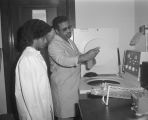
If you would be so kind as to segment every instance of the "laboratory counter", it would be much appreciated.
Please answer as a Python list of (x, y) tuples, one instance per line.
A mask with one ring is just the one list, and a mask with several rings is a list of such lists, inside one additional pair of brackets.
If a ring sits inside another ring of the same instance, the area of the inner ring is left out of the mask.
[[(113, 98), (109, 98), (108, 105), (105, 105), (103, 101), (102, 100), (102, 96), (94, 95), (90, 93), (90, 88), (91, 90), (94, 86), (86, 84), (85, 80), (83, 79), (82, 79), (79, 90), (79, 97), (80, 97), (78, 106), (79, 106), (80, 113), (82, 118), (82, 120), (138, 120), (139, 118), (139, 116), (135, 115), (135, 112), (131, 109), (133, 105), (132, 103), (133, 103), (132, 99)], [(119, 82), (121, 83), (120, 80)]]

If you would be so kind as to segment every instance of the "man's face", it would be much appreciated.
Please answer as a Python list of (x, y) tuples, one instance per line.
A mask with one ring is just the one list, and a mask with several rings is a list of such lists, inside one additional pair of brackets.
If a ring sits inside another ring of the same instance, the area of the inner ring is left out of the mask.
[(72, 33), (72, 31), (71, 27), (68, 22), (69, 21), (66, 21), (59, 24), (59, 30), (56, 30), (56, 31), (58, 34), (59, 35), (64, 39), (67, 40), (71, 37)]

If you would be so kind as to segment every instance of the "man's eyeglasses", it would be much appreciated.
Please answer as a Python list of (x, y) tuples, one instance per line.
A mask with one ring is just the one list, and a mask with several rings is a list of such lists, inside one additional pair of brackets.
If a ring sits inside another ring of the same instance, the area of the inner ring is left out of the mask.
[(72, 25), (69, 25), (69, 26), (62, 29), (63, 33), (64, 32), (68, 30), (71, 30), (72, 29)]

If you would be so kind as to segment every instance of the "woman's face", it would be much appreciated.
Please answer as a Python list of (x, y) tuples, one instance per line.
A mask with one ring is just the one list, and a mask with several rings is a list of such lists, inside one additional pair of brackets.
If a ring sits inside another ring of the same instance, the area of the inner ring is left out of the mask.
[(46, 35), (46, 39), (48, 43), (49, 45), (50, 43), (54, 38), (55, 34), (55, 33), (54, 29), (52, 29), (51, 32), (50, 32)]
[(45, 48), (53, 39), (55, 35), (55, 31), (53, 29), (43, 37), (39, 39), (38, 39), (37, 43), (38, 41), (37, 45), (37, 48), (40, 49)]
[(45, 37), (43, 37), (37, 40), (37, 49), (39, 50), (46, 47), (47, 43), (48, 43)]

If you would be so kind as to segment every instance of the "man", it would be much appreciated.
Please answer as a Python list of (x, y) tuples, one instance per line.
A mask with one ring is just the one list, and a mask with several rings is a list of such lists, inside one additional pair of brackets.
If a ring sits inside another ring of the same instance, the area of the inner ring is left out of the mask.
[(15, 74), (16, 78), (15, 79), (15, 92), (17, 107), (19, 115), (20, 120), (52, 120), (54, 119), (52, 98), (50, 86), (47, 71), (47, 67), (45, 62), (40, 52), (41, 49), (47, 46), (47, 45), (53, 38), (55, 34), (54, 30), (46, 23), (40, 20), (36, 19), (31, 19), (23, 24), (23, 26), (19, 28), (18, 34), (19, 44), (21, 48), (23, 51), (17, 63)]
[(60, 120), (73, 120), (75, 116), (76, 118), (75, 107), (76, 103), (78, 103), (78, 90), (80, 79), (80, 64), (84, 63), (92, 59), (98, 54), (99, 50), (98, 48), (89, 51), (85, 54), (81, 54), (72, 40), (70, 40), (72, 29), (71, 31), (71, 26), (69, 25), (68, 20), (65, 16), (57, 16), (53, 21), (53, 26), (55, 30), (56, 34), (54, 39), (48, 47), (48, 50), (51, 64), (50, 68), (51, 72), (51, 83), (54, 107), (55, 112), (55, 116)]

